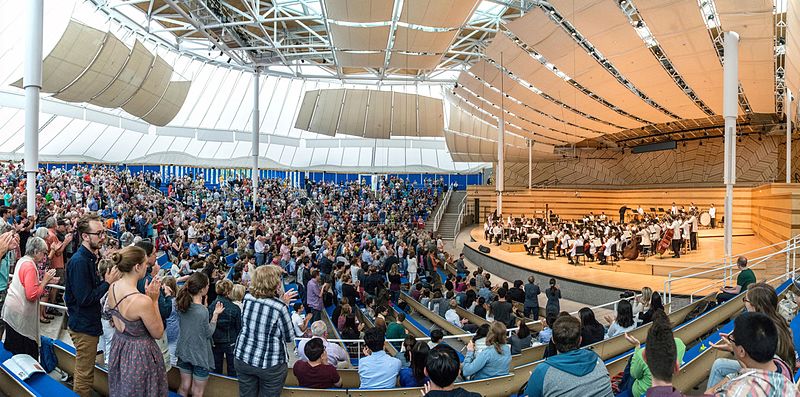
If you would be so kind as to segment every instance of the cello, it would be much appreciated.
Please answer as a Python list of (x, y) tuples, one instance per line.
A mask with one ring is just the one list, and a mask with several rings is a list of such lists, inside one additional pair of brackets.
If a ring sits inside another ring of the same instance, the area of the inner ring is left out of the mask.
[(663, 255), (671, 245), (671, 242), (674, 235), (674, 231), (672, 228), (668, 228), (665, 232), (661, 240), (658, 244), (656, 252), (660, 255)]
[(640, 251), (641, 236), (635, 235), (632, 239), (626, 246), (623, 250), (623, 258), (630, 260), (634, 260), (638, 258)]

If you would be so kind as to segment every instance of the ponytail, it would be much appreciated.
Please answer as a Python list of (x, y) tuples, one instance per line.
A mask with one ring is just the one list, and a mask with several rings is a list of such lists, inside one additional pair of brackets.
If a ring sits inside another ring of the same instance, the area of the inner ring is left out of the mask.
[(176, 299), (176, 308), (181, 312), (185, 313), (191, 305), (194, 297), (209, 284), (209, 279), (203, 272), (194, 272), (189, 278), (184, 285), (178, 292)]

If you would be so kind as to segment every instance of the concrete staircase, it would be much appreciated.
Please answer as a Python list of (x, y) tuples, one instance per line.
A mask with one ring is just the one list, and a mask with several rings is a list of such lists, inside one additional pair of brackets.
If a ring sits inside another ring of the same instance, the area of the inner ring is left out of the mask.
[(437, 232), (443, 240), (455, 240), (454, 230), (459, 217), (459, 205), (466, 195), (466, 191), (454, 191), (451, 196), (450, 200), (440, 222), (439, 229)]

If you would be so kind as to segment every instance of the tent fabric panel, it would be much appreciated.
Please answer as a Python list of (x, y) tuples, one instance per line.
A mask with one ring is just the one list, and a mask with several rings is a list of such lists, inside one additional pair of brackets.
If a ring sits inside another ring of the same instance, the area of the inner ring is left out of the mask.
[(595, 48), (614, 64), (619, 71), (640, 90), (662, 106), (683, 118), (701, 118), (707, 116), (678, 86), (647, 47), (616, 3), (604, 0), (594, 0), (577, 3), (566, 0), (554, 0), (550, 3), (557, 8), (560, 14), (570, 21)]
[(393, 93), (391, 135), (394, 136), (417, 136), (418, 132), (417, 121), (417, 97), (416, 95), (397, 92)]
[(385, 50), (388, 44), (390, 30), (390, 26), (364, 27), (344, 26), (331, 23), (329, 24), (334, 46), (340, 50), (354, 50), (363, 51), (376, 50), (378, 51)]
[(141, 118), (149, 123), (158, 126), (163, 126), (169, 123), (177, 114), (181, 108), (188, 94), (191, 85), (191, 81), (171, 81), (162, 97), (149, 113)]
[(411, 24), (433, 27), (450, 28), (462, 26), (473, 13), (480, 1), (481, 0), (405, 0), (400, 17), (400, 21)]
[(459, 30), (453, 30), (441, 32), (431, 32), (399, 26), (395, 30), (394, 39), (393, 50), (398, 51), (429, 53), (440, 54), (444, 53), (452, 42)]
[(168, 86), (173, 71), (171, 66), (159, 56), (156, 56), (155, 61), (148, 75), (138, 90), (122, 108), (127, 112), (138, 117), (142, 117), (150, 112), (156, 105), (164, 94)]
[(686, 82), (709, 107), (717, 114), (722, 115), (722, 85), (723, 71), (696, 0), (650, 0), (637, 3), (639, 13), (666, 55)]
[(58, 99), (71, 102), (86, 102), (104, 90), (116, 77), (123, 67), (130, 53), (130, 49), (110, 32), (105, 35), (105, 41), (97, 57), (83, 74), (69, 86), (54, 95)]
[(123, 68), (118, 77), (101, 93), (88, 102), (92, 104), (103, 107), (112, 108), (116, 108), (121, 106), (135, 94), (147, 76), (154, 59), (154, 55), (152, 54), (137, 40), (134, 45), (126, 64)]
[(64, 88), (80, 76), (90, 65), (101, 48), (106, 36), (104, 32), (71, 20), (61, 38), (53, 49), (42, 61), (42, 85), (41, 89), (43, 92), (54, 93)]
[(537, 7), (525, 16), (509, 24), (510, 29), (519, 37), (559, 69), (592, 92), (629, 113), (651, 122), (665, 122), (674, 120), (648, 104), (622, 84), (591, 56), (563, 29), (552, 21), (543, 9)]
[(309, 130), (310, 124), (319, 95), (319, 90), (310, 90), (305, 92), (296, 120), (294, 127), (295, 128), (303, 130)]
[[(504, 87), (508, 87), (505, 92), (513, 97), (529, 106), (537, 109), (546, 114), (556, 116), (560, 119), (580, 127), (571, 127), (568, 125), (562, 128), (556, 128), (563, 122), (554, 120), (555, 126), (549, 125), (550, 127), (581, 135), (589, 132), (579, 132), (578, 128), (582, 127), (588, 130), (589, 129), (606, 133), (613, 133), (619, 131), (619, 129), (604, 123), (594, 120), (589, 119), (569, 109), (563, 107), (533, 92), (517, 83), (506, 76), (503, 76)], [(459, 79), (459, 83), (463, 83), (476, 93), (485, 94), (489, 98), (491, 90), (471, 76), (462, 74), (464, 79)], [(498, 74), (496, 69), (482, 60), (470, 69), (476, 76), (480, 77), (484, 75), (483, 73), (490, 68), (495, 70), (494, 76)], [(499, 103), (499, 94), (498, 92), (497, 99), (494, 103)], [(568, 128), (575, 128), (574, 132), (568, 129)], [(498, 88), (499, 84), (493, 85), (493, 87)], [(550, 119), (548, 118), (542, 117), (542, 119)]]
[(389, 68), (398, 69), (427, 70), (432, 70), (436, 68), (442, 58), (442, 55), (415, 55), (396, 52), (392, 52), (389, 62)]
[(387, 91), (372, 91), (369, 96), (366, 127), (364, 137), (368, 138), (389, 139), (392, 119), (392, 93)]
[(363, 137), (365, 136), (365, 124), (367, 112), (367, 105), (370, 91), (361, 89), (347, 89), (345, 96), (344, 103), (341, 114), (337, 133)]
[[(585, 138), (592, 138), (602, 134), (557, 120), (546, 115), (562, 113), (562, 108), (538, 96), (535, 96), (542, 102), (542, 106), (529, 102), (524, 103), (528, 106), (534, 107), (541, 112), (537, 112), (511, 99), (507, 99), (503, 101), (504, 105), (507, 110), (538, 124), (555, 131), (567, 133)], [(462, 73), (458, 80), (458, 84), (481, 96), (491, 103), (497, 104), (501, 103), (501, 97), (499, 93), (486, 87), (478, 81), (470, 76)], [(604, 126), (610, 132), (616, 130), (609, 126), (592, 121), (593, 123)], [(546, 113), (545, 108), (549, 108), (551, 113)], [(546, 106), (547, 103), (553, 106)]]
[(335, 50), (336, 57), (338, 62), (341, 67), (352, 67), (375, 68), (382, 68), (385, 60), (385, 51), (383, 51), (372, 53), (359, 53)]
[[(503, 66), (510, 71), (533, 85), (544, 93), (573, 108), (602, 120), (627, 128), (637, 128), (642, 126), (643, 124), (611, 109), (597, 101), (587, 96), (582, 92), (556, 75), (529, 54), (520, 48), (505, 35), (497, 35), (486, 49), (486, 55), (499, 62), (500, 54), (503, 53)], [(496, 87), (500, 87), (500, 71), (488, 64), (481, 66), (486, 73), (485, 81)], [(503, 75), (503, 77), (513, 84), (503, 84), (508, 88), (523, 91), (525, 97), (530, 97), (536, 94)], [(517, 99), (526, 100), (514, 95)], [(539, 15), (531, 13), (527, 15)]]
[(345, 89), (327, 89), (319, 91), (319, 97), (309, 127), (310, 131), (330, 136), (335, 136), (345, 92)]
[(444, 118), (443, 105), (440, 99), (428, 97), (422, 95), (418, 95), (418, 136), (427, 137), (440, 137), (444, 128)]
[[(739, 54), (739, 76), (743, 90), (753, 111), (757, 113), (775, 113), (774, 20), (772, 0), (717, 0), (716, 8), (720, 18), (721, 26), (727, 31), (735, 31), (740, 35)], [(794, 24), (793, 28), (800, 28)]]
[(324, 0), (324, 3), (328, 18), (332, 20), (362, 23), (391, 21), (394, 7), (394, 0)]

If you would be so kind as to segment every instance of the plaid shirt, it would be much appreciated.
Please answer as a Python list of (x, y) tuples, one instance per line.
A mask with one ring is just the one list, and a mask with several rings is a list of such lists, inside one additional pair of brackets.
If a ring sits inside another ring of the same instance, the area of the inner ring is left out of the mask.
[(797, 396), (798, 394), (794, 384), (786, 375), (776, 372), (767, 371), (747, 368), (743, 368), (737, 377), (728, 382), (724, 387), (723, 391), (717, 392), (716, 397), (782, 397)]
[(236, 342), (235, 353), (236, 358), (254, 367), (265, 369), (277, 365), (288, 362), (285, 343), (292, 342), (294, 337), (293, 327), (287, 306), (281, 300), (274, 298), (257, 299), (248, 293), (243, 300), (242, 319), (242, 328)]

